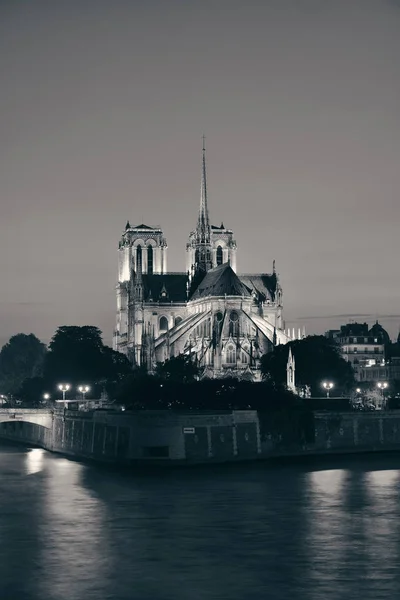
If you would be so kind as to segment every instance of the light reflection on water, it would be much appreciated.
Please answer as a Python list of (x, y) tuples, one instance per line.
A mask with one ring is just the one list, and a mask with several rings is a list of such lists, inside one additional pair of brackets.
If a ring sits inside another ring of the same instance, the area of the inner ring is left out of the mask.
[(89, 600), (93, 599), (184, 600), (222, 599), (237, 600), (300, 600), (394, 599), (400, 597), (399, 542), (400, 505), (399, 500), (400, 456), (379, 456), (368, 458), (335, 459), (335, 463), (268, 467), (264, 465), (220, 467), (144, 475), (114, 473), (110, 470), (81, 464), (37, 450), (4, 447), (0, 448), (0, 598), (24, 600)]
[(44, 455), (46, 452), (45, 450), (37, 448), (31, 449), (26, 453), (26, 458), (25, 462), (26, 468), (26, 473), (29, 475), (39, 472), (43, 467)]

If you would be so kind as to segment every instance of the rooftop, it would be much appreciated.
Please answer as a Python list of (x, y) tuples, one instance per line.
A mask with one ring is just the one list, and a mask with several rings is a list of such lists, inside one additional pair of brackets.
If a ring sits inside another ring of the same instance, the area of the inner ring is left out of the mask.
[(228, 263), (225, 263), (210, 270), (207, 273), (195, 291), (191, 298), (193, 300), (211, 296), (215, 297), (226, 296), (240, 296), (251, 297), (251, 291), (239, 278)]

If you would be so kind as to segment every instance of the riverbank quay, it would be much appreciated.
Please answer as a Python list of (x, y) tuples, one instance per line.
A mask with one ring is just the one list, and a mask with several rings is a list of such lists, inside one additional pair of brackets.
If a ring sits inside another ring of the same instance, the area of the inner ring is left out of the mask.
[(0, 439), (8, 440), (36, 446), (77, 459), (87, 459), (101, 462), (125, 465), (187, 465), (250, 461), (282, 457), (292, 457), (346, 453), (376, 452), (400, 450), (400, 411), (353, 412), (269, 411), (264, 413), (250, 410), (242, 411), (141, 411), (124, 412), (108, 410), (87, 412), (68, 410), (49, 411), (47, 420), (42, 410), (40, 415), (36, 416), (30, 411), (25, 418), (30, 418), (32, 422), (25, 421), (22, 412), (17, 417), (11, 413), (0, 422)]

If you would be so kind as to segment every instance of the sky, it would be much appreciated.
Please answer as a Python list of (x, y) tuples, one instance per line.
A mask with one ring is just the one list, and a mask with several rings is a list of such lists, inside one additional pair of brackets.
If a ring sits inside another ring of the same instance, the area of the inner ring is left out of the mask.
[(238, 246), (238, 272), (270, 272), (274, 258), (283, 288), (284, 314), (288, 326), (306, 326), (307, 333), (320, 333), (352, 320), (382, 323), (394, 338), (400, 325), (399, 199), (400, 181), (400, 0), (34, 0), (0, 0), (0, 345), (16, 332), (34, 333), (47, 344), (60, 325), (96, 325), (103, 331), (105, 343), (111, 344), (116, 308), (117, 246), (126, 221), (161, 226), (167, 239), (169, 271), (184, 271), (186, 238), (196, 223), (200, 192), (202, 134), (206, 134), (208, 195), (211, 222), (233, 228)]

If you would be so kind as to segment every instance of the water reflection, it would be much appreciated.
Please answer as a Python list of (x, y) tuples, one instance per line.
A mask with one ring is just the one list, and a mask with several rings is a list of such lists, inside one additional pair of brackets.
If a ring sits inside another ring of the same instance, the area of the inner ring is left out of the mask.
[(344, 508), (343, 496), (348, 475), (344, 469), (332, 470), (310, 472), (307, 477), (308, 491), (308, 507), (310, 515), (310, 526), (308, 532), (308, 560), (311, 585), (311, 598), (318, 598), (322, 595), (327, 596), (332, 588), (339, 578), (340, 571), (343, 564), (343, 554), (346, 550), (347, 539), (347, 520)]
[(113, 562), (113, 556), (109, 552), (107, 521), (107, 510), (103, 502), (82, 484), (82, 475), (88, 467), (62, 458), (50, 457), (47, 461), (47, 476), (44, 482), (43, 523), (41, 530), (41, 538), (40, 561), (46, 568), (47, 574), (40, 587), (42, 598), (78, 599), (86, 597), (101, 597), (101, 584)]
[[(399, 511), (399, 471), (389, 470), (368, 472), (365, 477), (368, 502), (364, 515), (365, 531), (365, 549), (369, 566), (367, 577), (369, 588), (381, 594), (385, 593), (390, 594), (393, 590), (393, 582), (399, 568), (399, 520), (392, 517)], [(400, 592), (398, 584), (396, 589)]]
[(253, 600), (344, 600), (350, 599), (376, 600), (400, 597), (400, 578), (398, 570), (400, 534), (399, 472), (389, 458), (380, 457), (372, 464), (366, 459), (357, 463), (343, 459), (331, 469), (317, 465), (268, 467), (264, 465), (175, 472), (153, 475), (128, 475), (77, 463), (45, 453), (26, 450), (0, 451), (1, 484), (0, 492), (0, 598), (24, 600), (104, 599), (123, 600), (201, 600), (206, 599)]
[(43, 467), (43, 465), (45, 450), (37, 448), (35, 449), (30, 449), (26, 454), (26, 458), (25, 462), (27, 475), (31, 475), (37, 473), (41, 471)]

